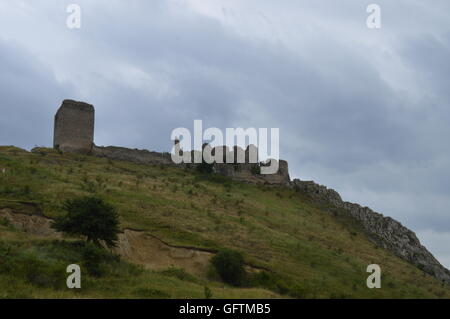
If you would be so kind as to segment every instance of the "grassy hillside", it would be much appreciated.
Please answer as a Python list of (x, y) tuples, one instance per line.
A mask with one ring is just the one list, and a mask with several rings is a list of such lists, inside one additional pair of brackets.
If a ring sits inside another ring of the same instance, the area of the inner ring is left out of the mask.
[[(234, 182), (221, 176), (197, 174), (193, 171), (170, 167), (141, 165), (72, 154), (61, 154), (49, 149), (41, 149), (33, 153), (12, 147), (0, 147), (0, 208), (10, 207), (19, 212), (55, 217), (62, 213), (61, 206), (64, 200), (81, 195), (96, 194), (115, 206), (119, 212), (122, 229), (139, 230), (156, 237), (171, 245), (194, 247), (216, 251), (227, 247), (242, 252), (247, 264), (267, 270), (254, 275), (246, 288), (235, 288), (224, 285), (209, 273), (192, 275), (181, 269), (148, 270), (108, 255), (102, 262), (104, 270), (101, 276), (86, 275), (83, 280), (85, 287), (78, 291), (69, 290), (51, 280), (52, 276), (66, 276), (64, 265), (75, 262), (85, 263), (83, 252), (86, 248), (75, 239), (56, 240), (28, 234), (0, 220), (0, 297), (63, 297), (204, 298), (205, 286), (211, 290), (214, 298), (290, 298), (450, 298), (450, 289), (426, 274), (370, 242), (355, 222), (291, 190), (279, 187), (260, 186)], [(382, 289), (368, 289), (366, 285), (366, 266), (373, 263), (382, 267)], [(33, 263), (46, 274), (42, 284), (24, 264)]]

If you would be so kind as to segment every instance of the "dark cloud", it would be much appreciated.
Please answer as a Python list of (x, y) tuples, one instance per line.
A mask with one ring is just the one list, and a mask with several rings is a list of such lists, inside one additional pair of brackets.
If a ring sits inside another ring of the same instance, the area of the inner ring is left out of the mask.
[(52, 137), (53, 114), (57, 105), (65, 97), (70, 95), (70, 88), (57, 82), (51, 70), (41, 63), (23, 48), (13, 42), (0, 41), (0, 63), (1, 67), (0, 78), (1, 113), (0, 124), (0, 145), (14, 145), (28, 149), (37, 145), (48, 145)]

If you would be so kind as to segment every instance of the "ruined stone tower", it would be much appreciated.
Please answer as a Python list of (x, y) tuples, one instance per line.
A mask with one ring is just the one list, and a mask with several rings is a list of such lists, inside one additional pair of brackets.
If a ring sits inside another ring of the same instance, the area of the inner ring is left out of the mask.
[(69, 100), (64, 100), (61, 106), (58, 110), (55, 116), (54, 129), (54, 148), (66, 152), (71, 152), (88, 154), (92, 152), (93, 144), (95, 111), (93, 106), (86, 103)]

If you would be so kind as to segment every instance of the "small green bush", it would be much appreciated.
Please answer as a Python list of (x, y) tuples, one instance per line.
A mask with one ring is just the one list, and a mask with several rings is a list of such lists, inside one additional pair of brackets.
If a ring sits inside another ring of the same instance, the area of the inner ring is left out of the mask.
[(212, 264), (223, 281), (231, 285), (236, 286), (240, 286), (244, 284), (246, 274), (244, 266), (244, 259), (241, 253), (236, 251), (230, 250), (223, 250), (216, 254), (211, 260)]
[(271, 290), (277, 292), (281, 294), (289, 294), (290, 290), (289, 285), (282, 279), (277, 275), (273, 273), (265, 271), (262, 271), (252, 276), (249, 283), (253, 286), (259, 287)]
[(211, 289), (209, 287), (205, 286), (204, 289), (205, 299), (211, 299), (213, 295)]
[(104, 268), (101, 263), (104, 257), (104, 254), (102, 254), (102, 250), (92, 244), (86, 243), (86, 245), (81, 249), (83, 261), (83, 265), (90, 275), (97, 277), (101, 277), (105, 272)]

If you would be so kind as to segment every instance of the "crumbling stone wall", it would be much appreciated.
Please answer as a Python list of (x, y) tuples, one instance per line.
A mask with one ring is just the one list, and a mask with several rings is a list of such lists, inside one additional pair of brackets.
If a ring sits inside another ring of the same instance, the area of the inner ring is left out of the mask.
[[(271, 184), (283, 185), (288, 186), (290, 182), (290, 179), (288, 167), (288, 162), (280, 159), (278, 162), (278, 169), (277, 173), (273, 174), (262, 174), (260, 175), (264, 180), (266, 183)], [(266, 164), (261, 164), (264, 165), (268, 165), (271, 163), (270, 162)], [(273, 159), (269, 161), (277, 161)]]
[[(259, 183), (279, 185), (288, 185), (290, 181), (287, 162), (283, 160), (278, 161), (279, 168), (277, 172), (273, 174), (260, 174), (260, 167), (264, 165), (270, 165), (271, 161), (277, 161), (272, 159), (272, 160), (266, 163), (260, 163), (258, 159), (258, 151), (257, 147), (253, 145), (249, 145), (245, 150), (237, 146), (230, 148), (226, 146), (218, 146), (213, 149), (213, 156), (220, 149), (223, 156), (223, 163), (214, 163), (214, 172), (227, 176), (239, 181), (254, 183)], [(227, 156), (233, 159), (235, 163), (226, 163)]]
[(69, 100), (64, 100), (61, 106), (58, 110), (55, 116), (54, 129), (54, 148), (66, 152), (90, 154), (93, 146), (94, 130), (95, 111), (93, 106), (86, 103)]
[[(213, 163), (213, 172), (222, 175), (226, 176), (238, 181), (260, 184), (288, 185), (290, 181), (287, 162), (283, 160), (279, 160), (279, 169), (277, 173), (268, 175), (258, 174), (261, 163), (253, 163), (249, 159), (249, 153), (252, 146), (250, 146), (245, 150), (235, 146), (231, 149), (226, 146), (220, 146), (212, 149), (212, 154), (215, 155), (217, 150), (221, 147), (223, 156), (223, 163)], [(101, 147), (94, 145), (92, 151), (94, 156), (143, 164), (154, 164), (174, 166), (196, 169), (199, 164), (194, 162), (196, 156), (202, 158), (202, 152), (198, 151), (189, 151), (184, 154), (191, 158), (191, 163), (186, 163), (176, 164), (172, 161), (170, 153), (165, 153), (111, 146), (105, 147)], [(227, 155), (237, 161), (238, 152), (242, 152), (244, 163), (226, 163), (226, 159)]]
[(142, 164), (153, 164), (176, 165), (172, 162), (170, 153), (165, 153), (153, 152), (146, 150), (130, 149), (128, 148), (111, 146), (105, 147), (101, 147), (94, 145), (93, 147), (92, 154), (98, 157), (109, 158), (107, 159), (116, 160), (127, 161)]

